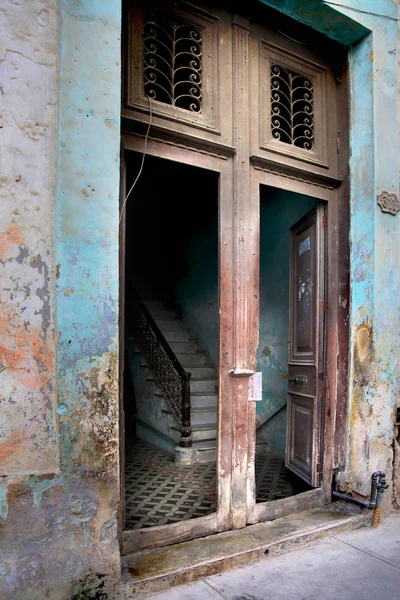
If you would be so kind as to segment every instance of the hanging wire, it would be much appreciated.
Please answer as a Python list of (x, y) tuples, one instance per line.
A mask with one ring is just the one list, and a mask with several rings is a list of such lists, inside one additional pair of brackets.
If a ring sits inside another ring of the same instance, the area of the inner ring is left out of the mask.
[(149, 121), (145, 137), (144, 147), (141, 164), (139, 171), (134, 181), (125, 198), (121, 208), (120, 214), (119, 225), (121, 225), (122, 218), (123, 216), (127, 201), (130, 195), (137, 183), (141, 175), (143, 168), (146, 155), (148, 137), (152, 123), (152, 107), (151, 100), (150, 96), (147, 96), (149, 103)]
[(388, 15), (377, 13), (367, 11), (356, 8), (346, 5), (329, 1), (330, 0), (322, 0), (323, 4), (335, 6), (348, 9), (348, 10), (360, 13), (369, 15), (388, 19), (397, 22), (399, 21), (399, 19)]

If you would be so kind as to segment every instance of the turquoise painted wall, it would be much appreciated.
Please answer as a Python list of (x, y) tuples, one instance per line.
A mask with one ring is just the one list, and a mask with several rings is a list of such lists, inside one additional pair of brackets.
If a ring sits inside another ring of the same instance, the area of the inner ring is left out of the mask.
[(119, 259), (120, 103), (121, 66), (120, 62), (121, 0), (102, 2), (95, 0), (61, 0), (59, 76), (58, 169), (55, 215), (55, 262), (57, 269), (56, 302), (58, 349), (58, 376), (60, 467), (60, 506), (64, 506), (64, 515), (54, 534), (63, 537), (63, 554), (53, 554), (53, 563), (62, 562), (68, 577), (83, 589), (91, 573), (102, 573), (107, 581), (117, 581), (120, 569), (119, 546), (116, 532), (119, 501), (118, 316), (119, 305)]
[[(259, 342), (257, 354), (257, 371), (262, 371), (263, 385), (262, 402), (257, 403), (256, 425), (260, 425), (287, 401), (288, 374), (289, 289), (289, 254), (290, 242), (289, 233), (290, 227), (316, 205), (316, 200), (306, 196), (262, 186), (260, 193), (260, 297)], [(257, 440), (266, 442), (268, 451), (275, 455), (283, 457), (285, 453), (286, 425), (286, 410), (284, 410), (269, 423), (258, 431)]]

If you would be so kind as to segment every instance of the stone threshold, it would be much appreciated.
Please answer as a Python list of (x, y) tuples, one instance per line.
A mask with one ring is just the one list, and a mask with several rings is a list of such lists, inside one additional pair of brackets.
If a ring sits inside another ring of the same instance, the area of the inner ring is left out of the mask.
[(295, 514), (272, 521), (248, 526), (243, 529), (225, 532), (161, 548), (139, 551), (122, 557), (121, 598), (125, 600), (143, 597), (169, 588), (173, 586), (194, 581), (198, 578), (215, 574), (262, 559), (292, 550), (326, 536), (362, 526), (369, 523), (368, 513), (355, 513), (339, 502), (334, 504), (302, 513)]

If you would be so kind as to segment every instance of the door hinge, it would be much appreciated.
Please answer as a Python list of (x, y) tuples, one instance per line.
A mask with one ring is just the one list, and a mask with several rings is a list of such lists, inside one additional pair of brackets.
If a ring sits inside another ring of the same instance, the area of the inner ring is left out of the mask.
[(324, 229), (327, 228), (327, 218), (328, 217), (324, 216), (322, 218), (322, 226)]
[(326, 310), (327, 306), (326, 300), (321, 300), (320, 302), (321, 310), (324, 311)]

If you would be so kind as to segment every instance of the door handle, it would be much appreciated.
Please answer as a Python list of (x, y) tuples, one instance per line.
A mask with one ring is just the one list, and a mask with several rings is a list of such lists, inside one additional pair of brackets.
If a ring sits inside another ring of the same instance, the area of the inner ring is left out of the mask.
[(289, 377), (289, 383), (293, 383), (301, 385), (306, 385), (307, 383), (307, 377), (304, 375), (297, 375), (294, 377)]

